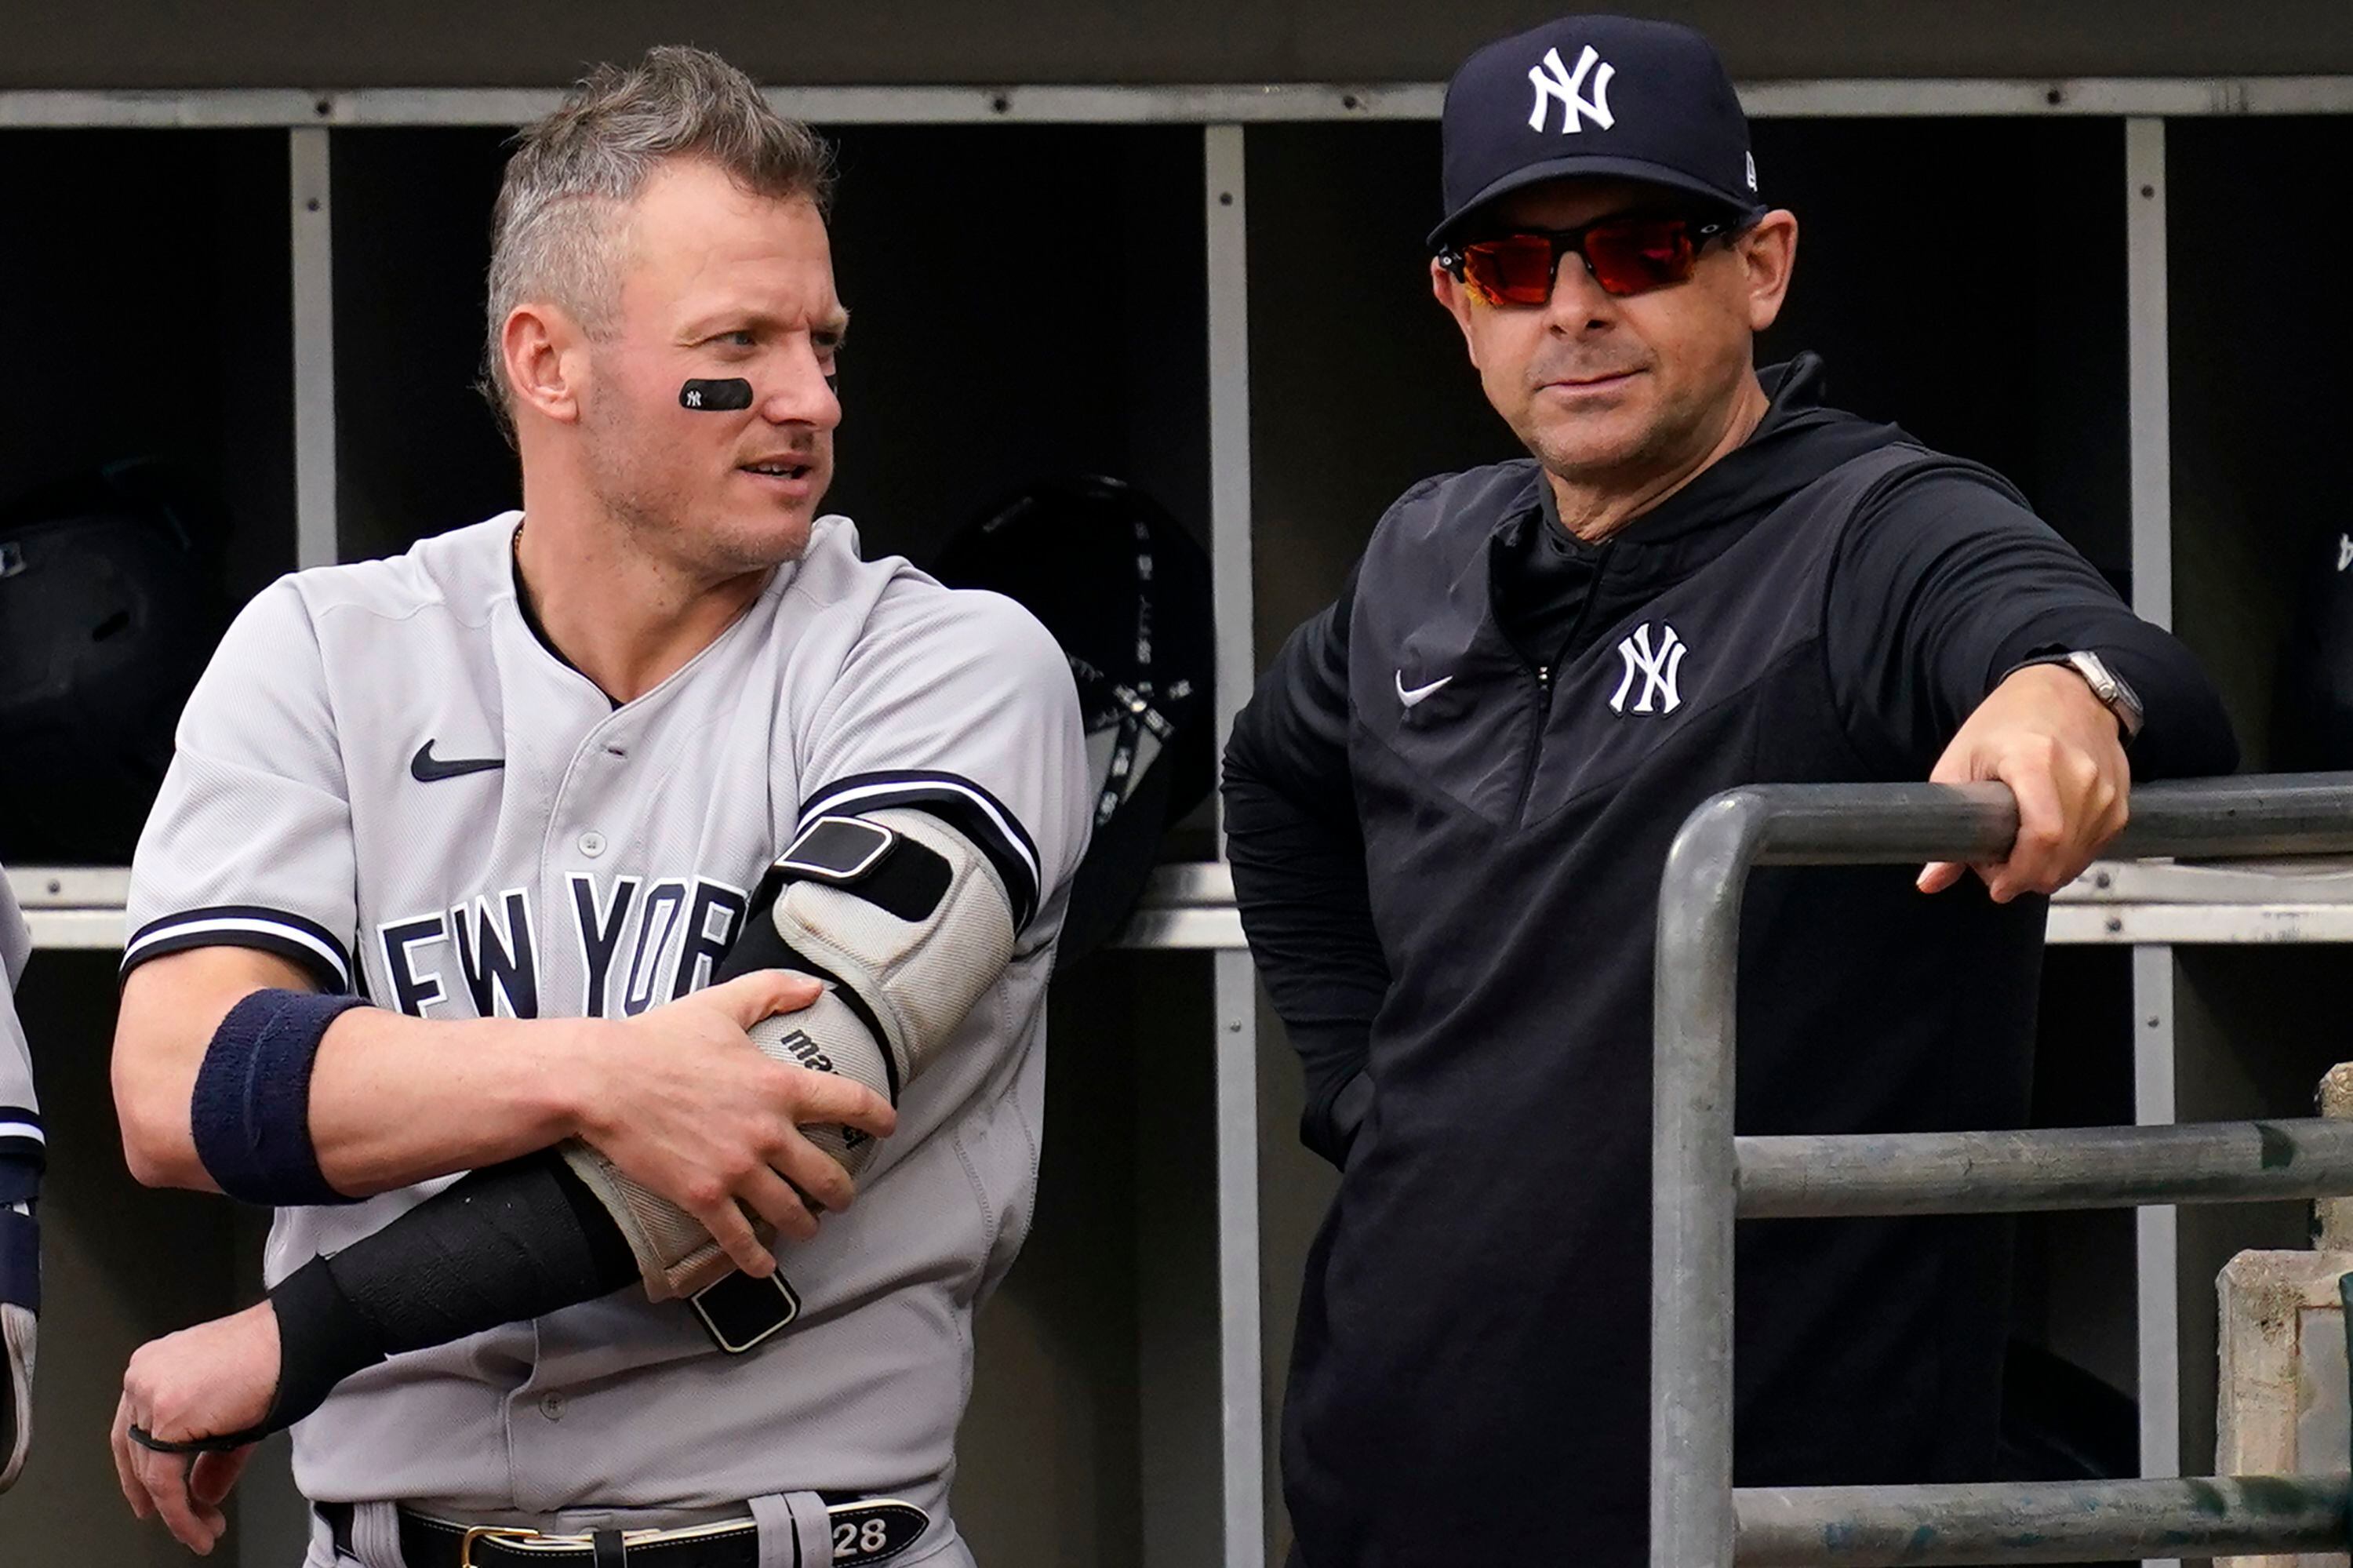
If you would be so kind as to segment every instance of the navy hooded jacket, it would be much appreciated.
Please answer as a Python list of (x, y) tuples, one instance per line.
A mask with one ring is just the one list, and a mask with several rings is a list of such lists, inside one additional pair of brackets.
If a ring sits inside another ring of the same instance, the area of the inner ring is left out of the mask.
[[(1598, 546), (1567, 535), (1535, 462), (1512, 461), (1417, 484), (1384, 516), (1337, 601), (1291, 638), (1237, 722), (1225, 765), (1230, 861), (1253, 956), (1309, 1073), (1306, 1140), (1345, 1171), (1309, 1257), (1283, 1426), (1284, 1489), (1306, 1568), (1565, 1560), (1635, 1568), (1645, 1551), (1652, 948), (1660, 874), (1673, 833), (1706, 797), (1744, 783), (1921, 780), (1968, 713), (2020, 664), (2078, 648), (2098, 652), (2142, 698), (2147, 726), (2130, 751), (2137, 778), (2229, 771), (2236, 751), (2216, 694), (2178, 641), (2141, 621), (1999, 475), (1821, 405), (1811, 357), (1765, 373), (1772, 408), (1747, 442)], [(1750, 880), (1742, 936), (1737, 1118), (1743, 1134), (1999, 1128), (2025, 1118), (2045, 900), (1993, 905), (1977, 880), (1928, 898), (1905, 867), (1765, 869)], [(1983, 1218), (1746, 1223), (1737, 1235), (1736, 1478), (1742, 1486), (1990, 1478), (2006, 1319), (2008, 1227)]]

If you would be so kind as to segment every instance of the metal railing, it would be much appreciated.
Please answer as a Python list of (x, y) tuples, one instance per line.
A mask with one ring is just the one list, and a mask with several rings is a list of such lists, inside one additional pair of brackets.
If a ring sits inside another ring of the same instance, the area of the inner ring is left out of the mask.
[[(1762, 1568), (1766, 1565), (2025, 1563), (2342, 1550), (2348, 1534), (2348, 1476), (1738, 1490), (1732, 1486), (1734, 1225), (1736, 1216), (1852, 1215), (2008, 1211), (2309, 1198), (2353, 1193), (2353, 1124), (2311, 1119), (2192, 1126), (1803, 1138), (1735, 1138), (1736, 973), (1742, 898), (1756, 865), (1893, 863), (2000, 857), (2016, 836), (2015, 801), (2003, 785), (1757, 786), (1717, 795), (1691, 815), (1670, 851), (1662, 883), (1656, 955), (1650, 1549), (1651, 1568)], [(2107, 853), (2122, 857), (2236, 857), (2353, 851), (2353, 773), (2260, 776), (2147, 786), (2133, 793), (2130, 825)]]

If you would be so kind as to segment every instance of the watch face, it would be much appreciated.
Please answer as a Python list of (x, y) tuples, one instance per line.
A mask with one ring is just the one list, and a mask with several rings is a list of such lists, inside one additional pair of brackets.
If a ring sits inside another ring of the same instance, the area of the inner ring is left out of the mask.
[(2116, 716), (2127, 739), (2137, 734), (2142, 721), (2142, 711), (2136, 694), (2094, 654), (2084, 651), (2068, 655), (2067, 662), (2084, 677), (2099, 701)]
[(693, 1295), (689, 1302), (719, 1349), (732, 1355), (749, 1351), (795, 1320), (801, 1310), (800, 1299), (781, 1273), (760, 1279), (734, 1271)]

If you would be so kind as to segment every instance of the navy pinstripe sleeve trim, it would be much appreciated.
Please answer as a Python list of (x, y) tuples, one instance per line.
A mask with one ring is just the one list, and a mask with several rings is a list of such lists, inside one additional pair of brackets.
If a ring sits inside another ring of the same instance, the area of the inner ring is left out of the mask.
[(1040, 857), (1029, 834), (1011, 811), (984, 787), (955, 774), (926, 770), (902, 770), (856, 775), (828, 785), (804, 802), (796, 835), (810, 822), (823, 816), (850, 816), (892, 806), (914, 806), (932, 811), (965, 833), (987, 854), (1003, 880), (1013, 905), (1017, 932), (1026, 927), (1038, 909), (1042, 895)]
[(322, 990), (336, 995), (352, 991), (351, 962), (345, 944), (320, 924), (299, 915), (261, 906), (223, 906), (193, 909), (159, 918), (142, 927), (127, 943), (120, 974), (126, 976), (140, 964), (166, 954), (208, 946), (245, 947), (271, 952), (298, 963), (322, 983)]
[(37, 1170), (44, 1168), (46, 1156), (46, 1139), (44, 1127), (39, 1114), (30, 1107), (0, 1104), (0, 1161), (14, 1160), (29, 1163)]

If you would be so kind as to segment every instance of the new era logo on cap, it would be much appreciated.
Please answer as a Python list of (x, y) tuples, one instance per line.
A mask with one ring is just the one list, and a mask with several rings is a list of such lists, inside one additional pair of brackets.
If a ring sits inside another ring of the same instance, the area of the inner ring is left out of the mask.
[(1487, 46), (1470, 58), (1449, 84), (1442, 120), (1444, 219), (1430, 238), (1434, 249), (1462, 232), (1480, 210), (1511, 191), (1555, 178), (1605, 175), (1662, 185), (1744, 212), (1762, 210), (1746, 119), (1727, 72), (1703, 35), (1679, 25), (1609, 16), (1567, 17)]

